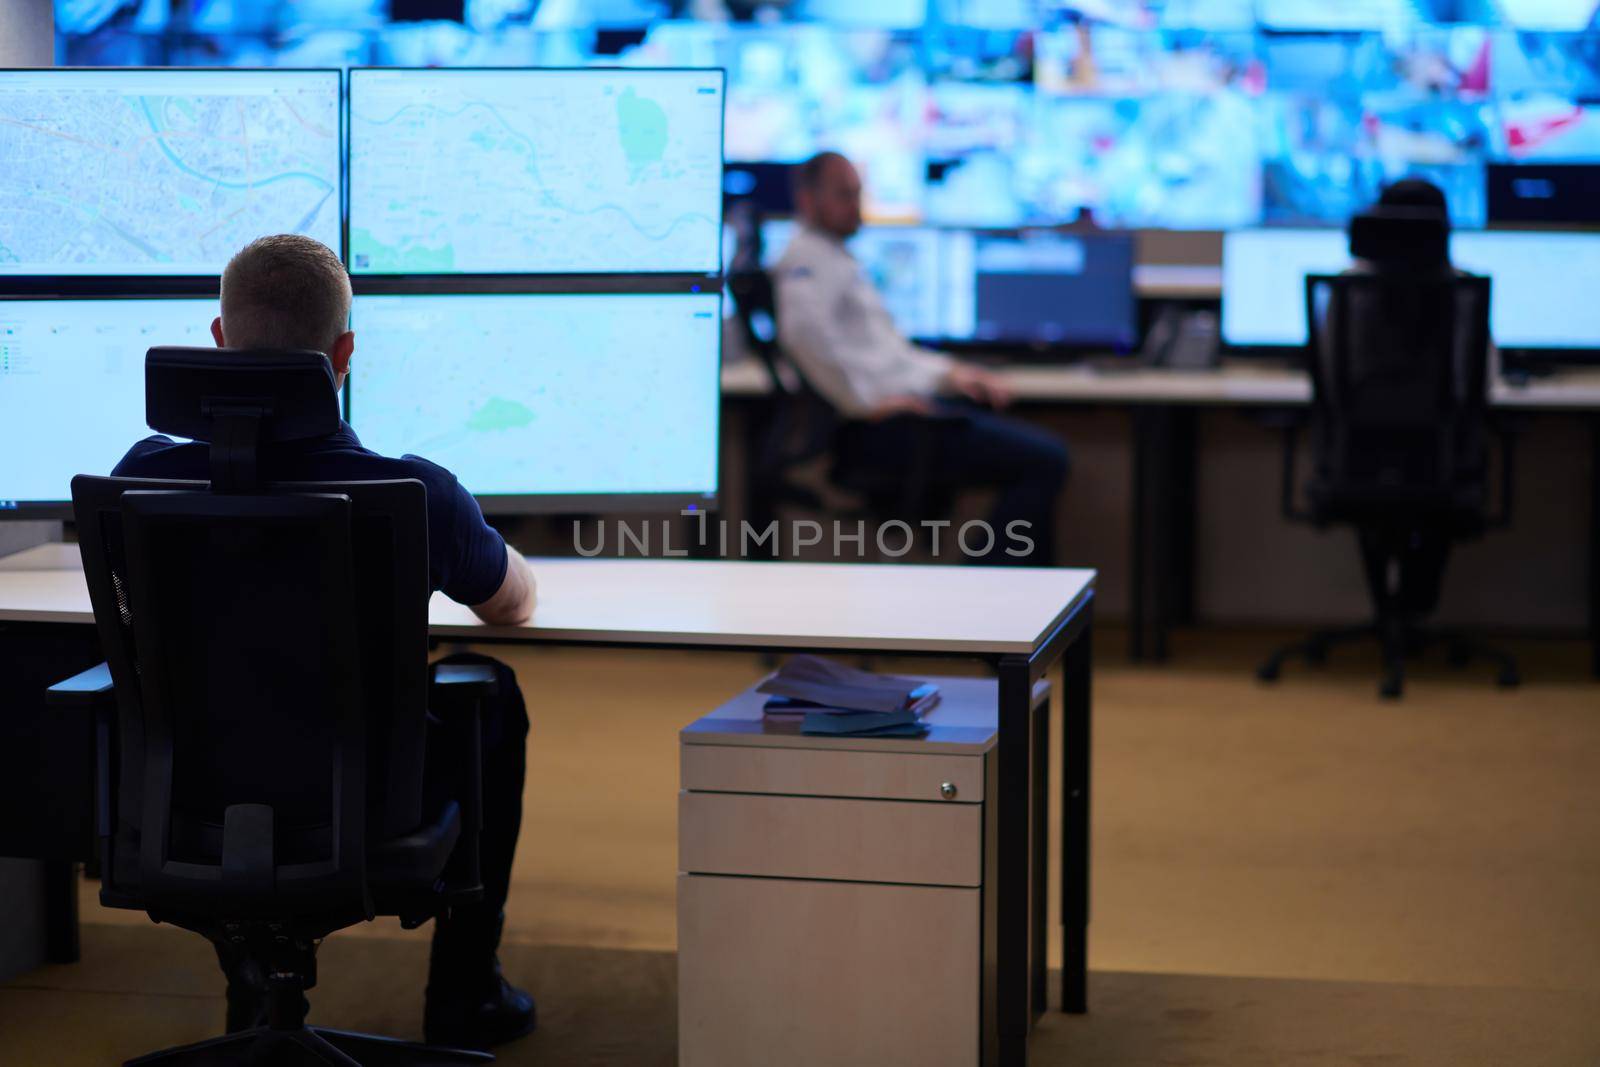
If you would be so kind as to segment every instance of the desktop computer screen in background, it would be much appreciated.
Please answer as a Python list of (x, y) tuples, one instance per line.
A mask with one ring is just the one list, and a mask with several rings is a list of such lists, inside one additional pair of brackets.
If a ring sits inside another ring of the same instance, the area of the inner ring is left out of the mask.
[(621, 496), (667, 498), (670, 507), (713, 499), (717, 491), (721, 321), (718, 294), (627, 294), (357, 295), (351, 321), (359, 342), (350, 380), (350, 421), (366, 447), (387, 455), (414, 454), (448, 467), (489, 511), (534, 510), (535, 504), (505, 499), (542, 497), (545, 510), (555, 501), (594, 502)]
[(349, 267), (354, 274), (712, 273), (720, 268), (723, 73), (719, 70), (359, 69), (350, 71)]
[(152, 346), (208, 346), (213, 343), (209, 327), (216, 313), (215, 299), (0, 300), (0, 453), (9, 458), (0, 468), (0, 508), (9, 509), (38, 504), (59, 506), (70, 500), (70, 480), (78, 474), (106, 475), (135, 442), (151, 434), (145, 423), (144, 360)]
[(1307, 342), (1304, 277), (1311, 274), (1336, 274), (1350, 267), (1348, 237), (1342, 229), (1257, 229), (1228, 232), (1223, 242), (1222, 338), (1228, 346), (1296, 347)]
[[(1491, 278), (1491, 335), (1502, 349), (1558, 350), (1600, 350), (1600, 301), (1595, 301), (1593, 279), (1600, 275), (1600, 234), (1539, 231), (1500, 231), (1464, 230), (1451, 234), (1451, 258), (1456, 268)], [(1308, 274), (1336, 274), (1349, 268), (1348, 239), (1343, 230), (1264, 230), (1237, 231), (1224, 236), (1222, 326), (1224, 342), (1236, 346), (1296, 347), (1306, 342), (1304, 279)]]
[(1137, 303), (1133, 282), (1134, 241), (1130, 234), (981, 233), (948, 235), (946, 261), (948, 292), (945, 302), (946, 336), (956, 340), (1007, 345), (1132, 348), (1137, 341)]
[(340, 74), (338, 70), (46, 69), (0, 72), (0, 275), (217, 275), (237, 249), (262, 234), (301, 232), (339, 250), (341, 201)]
[(1451, 246), (1452, 260), (1462, 270), (1491, 277), (1491, 334), (1502, 349), (1600, 350), (1600, 299), (1596, 299), (1596, 280), (1600, 278), (1600, 234), (1523, 231), (1475, 231), (1454, 233)]

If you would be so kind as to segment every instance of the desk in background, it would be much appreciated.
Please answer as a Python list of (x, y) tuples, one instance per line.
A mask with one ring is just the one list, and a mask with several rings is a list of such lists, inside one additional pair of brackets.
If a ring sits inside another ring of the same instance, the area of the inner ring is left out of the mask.
[[(1020, 405), (1117, 406), (1131, 410), (1134, 448), (1132, 498), (1130, 651), (1134, 659), (1165, 659), (1170, 628), (1191, 614), (1197, 442), (1194, 411), (1223, 408), (1264, 412), (1304, 408), (1310, 401), (1310, 381), (1303, 370), (1258, 361), (1229, 361), (1214, 371), (1176, 371), (1161, 369), (1096, 370), (1087, 365), (1013, 365), (997, 369)], [(1592, 674), (1600, 678), (1600, 369), (1575, 369), (1515, 385), (1502, 380), (1493, 383), (1491, 402), (1497, 411), (1529, 413), (1577, 413), (1589, 423), (1590, 454), (1588, 622)], [(725, 398), (759, 398), (769, 391), (764, 369), (752, 360), (729, 364), (722, 373)]]
[[(436, 637), (482, 644), (567, 644), (712, 650), (795, 651), (977, 658), (997, 673), (999, 708), (997, 826), (996, 1034), (1002, 1064), (1026, 1063), (1028, 1030), (1045, 1005), (1047, 903), (1048, 715), (1032, 716), (1034, 686), (1060, 663), (1063, 718), (1062, 920), (1064, 937), (1063, 1009), (1086, 1010), (1092, 626), (1095, 575), (1093, 570), (674, 560), (529, 559), (540, 585), (535, 619), (520, 626), (489, 626), (438, 594), (430, 605), (430, 633)], [(28, 629), (36, 648), (56, 640), (81, 655), (94, 621), (75, 545), (44, 545), (17, 555), (0, 567), (0, 626)], [(44, 716), (42, 685), (36, 703), (12, 702), (0, 731), (15, 732), (23, 719)], [(15, 667), (11, 635), (0, 648), (6, 672)]]

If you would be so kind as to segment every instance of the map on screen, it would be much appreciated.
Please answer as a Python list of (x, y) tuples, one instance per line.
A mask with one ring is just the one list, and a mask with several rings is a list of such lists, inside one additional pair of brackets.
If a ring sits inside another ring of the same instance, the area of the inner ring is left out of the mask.
[(724, 74), (717, 70), (352, 70), (350, 85), (350, 269), (357, 274), (712, 272), (719, 269)]
[(209, 328), (216, 311), (215, 299), (107, 300), (0, 300), (0, 454), (17, 459), (0, 465), (0, 509), (22, 502), (40, 503), (69, 501), (71, 478), (80, 473), (106, 475), (135, 442), (151, 434), (145, 423), (144, 362), (146, 351), (156, 345), (205, 346), (212, 344)]
[(716, 492), (721, 320), (718, 294), (359, 295), (351, 319), (359, 344), (350, 379), (350, 420), (365, 446), (388, 455), (415, 454), (449, 468), (474, 495), (594, 495), (656, 493), (710, 494)]
[(217, 275), (236, 250), (260, 235), (288, 232), (307, 234), (337, 250), (340, 244), (340, 76), (338, 71), (90, 70), (0, 70), (0, 275)]

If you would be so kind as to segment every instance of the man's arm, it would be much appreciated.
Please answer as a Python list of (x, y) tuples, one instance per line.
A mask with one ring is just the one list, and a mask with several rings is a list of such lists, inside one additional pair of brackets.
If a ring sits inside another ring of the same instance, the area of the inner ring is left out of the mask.
[(536, 602), (536, 582), (526, 559), (507, 544), (505, 574), (498, 589), (487, 601), (471, 606), (471, 610), (484, 622), (499, 625), (514, 625), (526, 622), (531, 616)]

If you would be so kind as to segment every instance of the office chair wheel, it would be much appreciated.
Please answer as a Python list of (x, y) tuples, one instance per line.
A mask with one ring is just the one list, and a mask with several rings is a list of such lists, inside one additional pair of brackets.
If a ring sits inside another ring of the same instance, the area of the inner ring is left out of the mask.
[(1399, 700), (1403, 694), (1404, 683), (1403, 676), (1397, 673), (1391, 673), (1384, 676), (1380, 683), (1379, 692), (1380, 697), (1387, 700)]
[(1497, 685), (1502, 688), (1514, 688), (1520, 686), (1520, 674), (1515, 666), (1507, 666), (1502, 668), (1497, 677)]
[(1281, 663), (1276, 660), (1271, 660), (1257, 667), (1256, 674), (1257, 679), (1264, 683), (1272, 683), (1277, 681), (1281, 674)]
[(1464, 643), (1457, 641), (1451, 641), (1448, 647), (1447, 654), (1447, 661), (1451, 667), (1459, 669), (1468, 665), (1472, 657), (1471, 649)]
[(1315, 666), (1324, 666), (1328, 660), (1329, 650), (1325, 643), (1312, 641), (1305, 644), (1304, 655), (1308, 664)]

